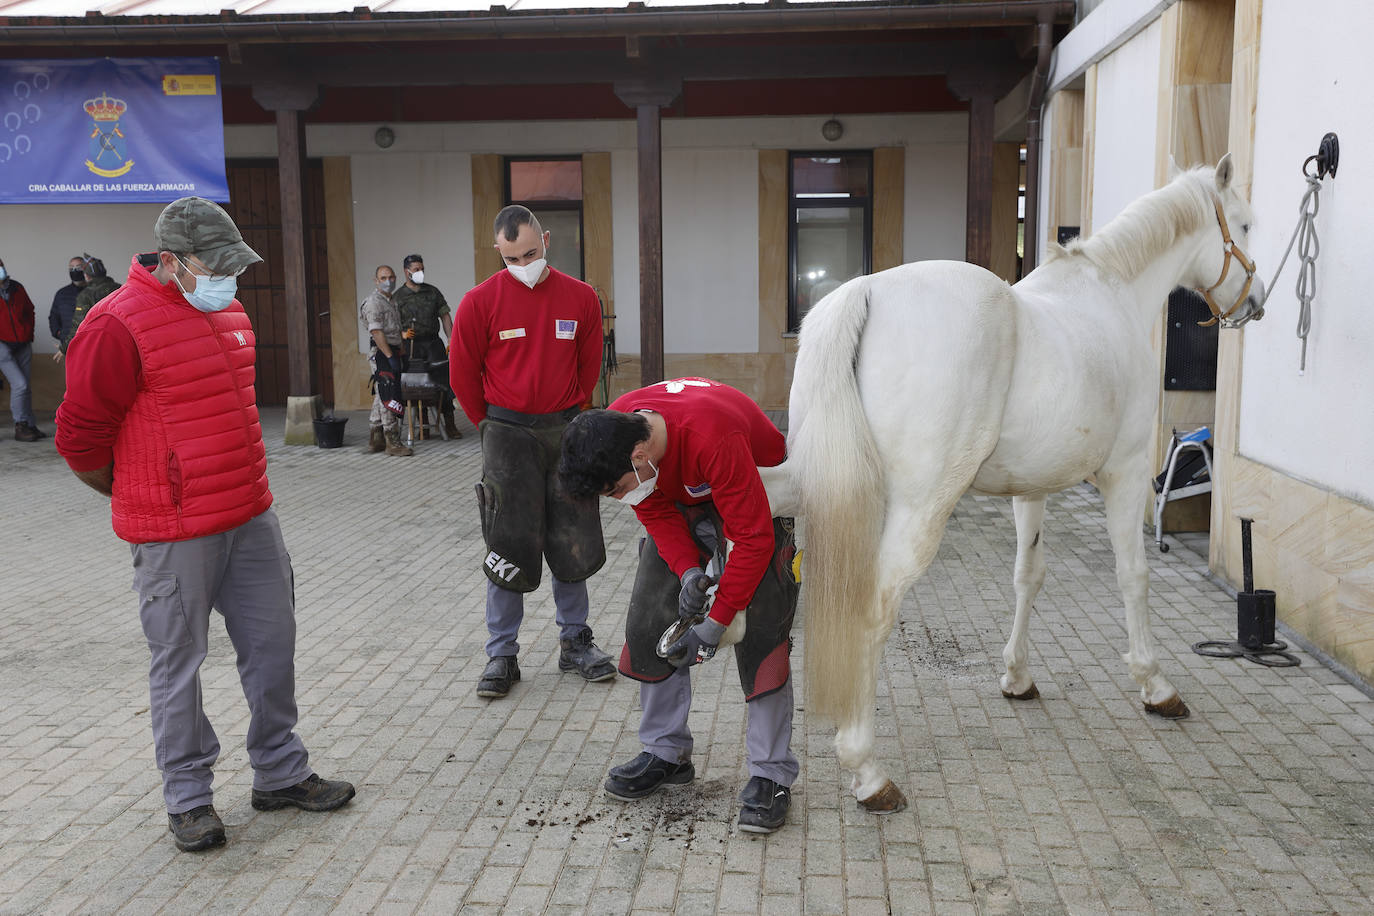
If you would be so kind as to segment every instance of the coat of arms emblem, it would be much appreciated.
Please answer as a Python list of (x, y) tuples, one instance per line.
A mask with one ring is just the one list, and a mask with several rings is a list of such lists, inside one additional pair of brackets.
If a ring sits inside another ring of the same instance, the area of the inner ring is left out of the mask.
[(134, 164), (133, 160), (128, 158), (127, 141), (119, 126), (119, 120), (127, 109), (125, 100), (112, 98), (102, 92), (101, 96), (87, 100), (83, 107), (93, 122), (93, 129), (89, 137), (87, 167), (93, 173), (108, 178), (119, 177), (130, 171)]

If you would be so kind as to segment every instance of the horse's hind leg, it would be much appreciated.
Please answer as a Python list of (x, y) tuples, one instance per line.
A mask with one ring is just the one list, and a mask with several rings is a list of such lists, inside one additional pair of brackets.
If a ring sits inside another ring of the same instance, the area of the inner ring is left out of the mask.
[(861, 806), (875, 813), (891, 813), (906, 808), (906, 798), (874, 758), (876, 678), (885, 644), (894, 624), (901, 601), (913, 582), (927, 569), (935, 556), (953, 504), (943, 507), (924, 507), (920, 514), (900, 505), (891, 505), (879, 549), (876, 590), (879, 607), (877, 624), (868, 633), (868, 659), (853, 676), (863, 682), (861, 695), (871, 698), (854, 720), (840, 723), (835, 739), (837, 758), (842, 765), (853, 773), (852, 789)]
[(1030, 699), (1040, 696), (1028, 669), (1028, 625), (1033, 603), (1044, 581), (1046, 571), (1045, 548), (1043, 541), (1044, 498), (1015, 497), (1013, 503), (1017, 535), (1017, 553), (1014, 572), (1016, 599), (1015, 615), (1010, 638), (1002, 653), (1006, 669), (1000, 683), (1002, 694), (1010, 699)]
[(1116, 559), (1116, 573), (1125, 608), (1129, 643), (1128, 652), (1123, 655), (1132, 676), (1141, 686), (1141, 698), (1146, 710), (1166, 718), (1185, 718), (1190, 712), (1176, 689), (1160, 672), (1152, 635), (1147, 600), (1147, 573), (1142, 525), (1147, 497), (1148, 466), (1143, 452), (1097, 474), (1097, 482), (1104, 499), (1109, 534)]

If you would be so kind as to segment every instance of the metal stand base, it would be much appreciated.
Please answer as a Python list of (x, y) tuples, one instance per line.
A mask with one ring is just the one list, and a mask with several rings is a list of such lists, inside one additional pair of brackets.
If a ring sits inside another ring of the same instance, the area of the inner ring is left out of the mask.
[(1214, 640), (1195, 643), (1192, 647), (1195, 653), (1209, 657), (1224, 658), (1243, 657), (1255, 663), (1272, 667), (1290, 667), (1300, 665), (1300, 660), (1295, 656), (1283, 650), (1287, 649), (1287, 644), (1282, 641), (1262, 645), (1252, 648), (1236, 641)]

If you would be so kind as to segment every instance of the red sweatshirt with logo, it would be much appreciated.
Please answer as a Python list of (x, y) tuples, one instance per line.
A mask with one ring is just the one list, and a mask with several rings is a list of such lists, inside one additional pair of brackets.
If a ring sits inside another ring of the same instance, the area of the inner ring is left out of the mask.
[(468, 292), (457, 309), (450, 358), (450, 383), (467, 417), (475, 424), (486, 418), (488, 404), (527, 414), (549, 414), (586, 403), (594, 392), (602, 357), (601, 306), (591, 286), (550, 267), (544, 280), (530, 289), (504, 269)]
[(756, 467), (775, 467), (785, 459), (785, 438), (752, 399), (732, 387), (701, 378), (682, 378), (659, 383), (624, 394), (609, 406), (619, 411), (651, 410), (663, 416), (667, 431), (666, 451), (659, 465), (655, 490), (634, 508), (638, 517), (653, 538), (663, 559), (678, 577), (699, 563), (699, 551), (676, 504), (692, 505), (712, 501), (732, 546), (709, 617), (727, 626), (739, 610), (747, 607), (767, 568), (775, 546), (769, 502)]

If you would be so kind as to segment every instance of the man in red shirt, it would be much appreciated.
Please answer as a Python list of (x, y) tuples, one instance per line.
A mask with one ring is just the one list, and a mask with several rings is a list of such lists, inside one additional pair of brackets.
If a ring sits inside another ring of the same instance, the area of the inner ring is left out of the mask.
[(486, 552), (482, 566), (488, 578), (486, 609), (488, 662), (477, 686), (479, 697), (503, 698), (520, 678), (518, 633), (523, 616), (523, 594), (539, 586), (544, 559), (549, 566), (560, 634), (560, 670), (577, 670), (588, 682), (614, 679), (615, 665), (593, 642), (586, 582), (606, 561), (596, 497), (568, 495), (559, 484), (556, 473), (561, 432), (594, 392), (602, 357), (601, 308), (593, 288), (547, 265), (549, 235), (527, 208), (515, 204), (500, 211), (494, 224), (495, 246), (507, 268), (466, 293), (456, 313), (450, 363), (450, 383), (467, 417), (480, 428), (484, 471), (477, 489)]
[(292, 570), (272, 501), (254, 389), (255, 338), (251, 323), (236, 297), (236, 276), (261, 259), (245, 242), (227, 212), (209, 200), (190, 196), (168, 204), (153, 226), (157, 252), (134, 257), (126, 284), (94, 306), (67, 348), (67, 393), (58, 411), (57, 448), (79, 479), (111, 500), (114, 533), (131, 544), (141, 622), (151, 656), (149, 716), (171, 833), (179, 850), (198, 851), (226, 843), (224, 825), (213, 807), (211, 783), (220, 745), (203, 708), (199, 669), (207, 654), (210, 612), (219, 610), (237, 655), (238, 676), (251, 713), (245, 744), (254, 773), (250, 804), (262, 811), (290, 806), (313, 812), (337, 809), (355, 796), (351, 783), (321, 779), (308, 765), (308, 753), (296, 731), (297, 709), (294, 693), (295, 608)]
[[(683, 378), (651, 385), (620, 397), (606, 411), (589, 410), (568, 424), (559, 471), (570, 492), (608, 496), (633, 505), (647, 532), (631, 597), (620, 671), (641, 682), (640, 756), (611, 770), (604, 791), (621, 801), (642, 798), (667, 785), (687, 784), (694, 778), (688, 722), (691, 700), (690, 666), (711, 659), (728, 628), (737, 639), (735, 657), (748, 710), (746, 748), (750, 779), (741, 793), (740, 830), (769, 834), (784, 824), (799, 764), (790, 749), (793, 697), (788, 654), (799, 587), (791, 571), (795, 550), (792, 519), (773, 519), (758, 467), (773, 467), (785, 460), (785, 439), (754, 402), (737, 389), (701, 378)], [(661, 634), (674, 623), (694, 624), (660, 656), (656, 649)], [(722, 556), (725, 560), (708, 616), (702, 617), (711, 580), (704, 567), (718, 568)], [(737, 614), (748, 619), (742, 637)]]
[(15, 425), (15, 440), (34, 443), (45, 436), (34, 423), (30, 384), (35, 308), (23, 285), (9, 276), (4, 264), (0, 260), (0, 371), (10, 386), (10, 408)]

